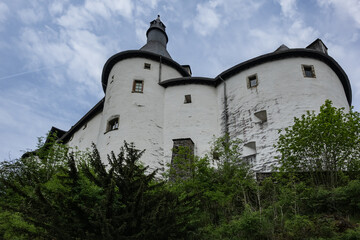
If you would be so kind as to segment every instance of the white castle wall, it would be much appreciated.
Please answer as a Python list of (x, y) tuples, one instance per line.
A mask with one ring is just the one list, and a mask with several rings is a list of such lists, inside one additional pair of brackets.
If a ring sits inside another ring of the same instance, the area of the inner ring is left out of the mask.
[[(135, 143), (138, 149), (147, 149), (141, 160), (152, 167), (157, 167), (159, 161), (163, 161), (163, 127), (164, 93), (165, 89), (158, 84), (159, 80), (159, 63), (152, 60), (141, 58), (130, 58), (121, 61), (114, 65), (109, 75), (103, 112), (103, 116), (100, 127), (98, 142), (98, 146), (104, 160), (106, 155), (112, 151), (118, 153), (120, 148), (123, 144), (124, 140)], [(161, 75), (162, 79), (181, 77), (180, 73), (164, 64), (162, 64), (161, 71)], [(108, 120), (115, 115), (120, 115), (119, 129), (105, 133)], [(133, 83), (134, 80), (144, 80), (144, 86), (143, 93), (132, 93)], [(151, 63), (151, 70), (144, 69), (144, 63)]]
[[(217, 87), (192, 83), (165, 87), (159, 85), (159, 62), (139, 57), (125, 59), (115, 64), (109, 75), (103, 111), (87, 122), (87, 128), (80, 127), (67, 144), (71, 147), (78, 147), (81, 151), (90, 147), (92, 142), (96, 143), (103, 159), (107, 159), (106, 155), (112, 151), (118, 153), (124, 141), (135, 142), (137, 149), (147, 149), (141, 160), (153, 168), (159, 167), (158, 162), (171, 162), (173, 139), (186, 138), (191, 138), (195, 145), (195, 154), (202, 156), (208, 151), (214, 136), (220, 136), (224, 131), (224, 84), (220, 83)], [(297, 57), (268, 62), (242, 71), (226, 80), (227, 103), (228, 107), (228, 128), (231, 137), (243, 139), (244, 143), (255, 142), (256, 148), (256, 156), (251, 158), (256, 171), (271, 171), (272, 165), (276, 164), (275, 158), (277, 154), (273, 145), (278, 139), (278, 130), (292, 125), (294, 116), (298, 117), (310, 110), (318, 111), (320, 106), (328, 99), (332, 100), (335, 107), (344, 107), (347, 111), (349, 107), (343, 86), (338, 77), (330, 67), (321, 61), (310, 58)], [(161, 81), (182, 77), (178, 71), (162, 63)], [(120, 115), (119, 129), (106, 132), (107, 121), (114, 115)], [(314, 66), (316, 78), (307, 78), (303, 76), (301, 64)], [(133, 80), (144, 80), (144, 93), (132, 93)], [(258, 87), (248, 89), (247, 77), (257, 73), (258, 81)], [(267, 117), (267, 122), (262, 122), (253, 114), (266, 109)], [(191, 94), (191, 103), (184, 105), (185, 95)], [(144, 63), (151, 63), (151, 70), (144, 69)], [(244, 154), (250, 154), (252, 150), (245, 147)]]
[[(287, 59), (270, 62), (248, 69), (232, 77), (226, 81), (228, 100), (229, 130), (231, 137), (236, 137), (242, 139), (245, 143), (255, 141), (256, 145), (256, 160), (253, 162), (254, 166), (254, 170), (267, 171), (271, 171), (271, 165), (276, 163), (274, 158), (276, 154), (273, 144), (276, 143), (278, 136), (278, 130), (292, 125), (294, 116), (298, 117), (310, 110), (318, 111), (320, 106), (328, 99), (332, 100), (335, 107), (344, 107), (349, 110), (348, 105), (342, 84), (332, 69), (320, 61), (308, 58), (289, 58)], [(315, 69), (316, 78), (304, 78), (301, 66), (302, 64), (313, 65)], [(257, 74), (258, 78), (258, 87), (248, 89), (247, 84), (247, 77), (253, 74)], [(261, 110), (267, 110), (267, 122), (261, 123), (254, 115), (254, 113)], [(218, 94), (222, 94), (222, 87), (218, 87)]]
[[(165, 160), (169, 163), (171, 159), (173, 144), (173, 139), (186, 138), (191, 138), (195, 146), (195, 154), (202, 157), (209, 149), (209, 144), (215, 137), (220, 135), (220, 127), (219, 120), (217, 116), (218, 111), (217, 94), (216, 90), (213, 86), (194, 84), (186, 84), (167, 87), (165, 93), (164, 104), (164, 140)], [(185, 95), (191, 94), (191, 103), (184, 104)]]
[(99, 129), (102, 117), (102, 113), (99, 113), (90, 120), (84, 125), (81, 126), (79, 130), (74, 133), (71, 139), (71, 140), (68, 141), (67, 145), (72, 148), (75, 149), (82, 151), (85, 151), (89, 149), (91, 150), (91, 147), (92, 143), (97, 143), (98, 136), (99, 132)]

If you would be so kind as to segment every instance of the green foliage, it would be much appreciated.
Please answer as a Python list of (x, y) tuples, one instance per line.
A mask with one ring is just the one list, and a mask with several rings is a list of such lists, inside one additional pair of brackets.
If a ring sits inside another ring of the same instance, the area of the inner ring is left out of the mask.
[[(358, 136), (358, 114), (353, 112), (347, 113), (332, 107), (330, 102), (326, 102), (319, 115), (309, 114), (301, 119), (297, 119), (294, 127), (285, 130), (285, 134), (281, 136), (278, 145), (280, 150), (282, 166), (278, 174), (260, 181), (256, 181), (250, 165), (243, 160), (240, 140), (233, 140), (226, 136), (215, 140), (209, 155), (203, 158), (195, 157), (189, 149), (178, 147), (176, 155), (163, 180), (155, 179), (156, 172), (151, 172), (139, 163), (143, 151), (137, 150), (134, 145), (125, 143), (118, 155), (110, 154), (105, 164), (94, 146), (92, 153), (71, 152), (67, 147), (48, 140), (36, 151), (19, 160), (0, 163), (0, 239), (201, 239), (257, 239), (261, 240), (316, 239), (347, 240), (360, 238), (360, 184), (358, 150), (354, 145)], [(344, 149), (352, 153), (347, 155)]]
[(285, 132), (280, 136), (276, 146), (280, 154), (279, 162), (281, 165), (280, 172), (295, 173), (307, 172), (310, 176), (312, 183), (317, 185), (322, 184), (332, 187), (338, 186), (341, 183), (342, 171), (346, 171), (350, 173), (358, 174), (360, 169), (360, 114), (351, 110), (345, 113), (343, 108), (337, 109), (332, 106), (331, 101), (327, 100), (323, 106), (321, 106), (319, 114), (309, 112), (300, 118), (295, 118), (293, 126), (285, 129)]
[(26, 158), (10, 162), (2, 162), (0, 168), (0, 206), (2, 210), (0, 214), (0, 237), (6, 239), (163, 239), (176, 238), (182, 235), (181, 230), (181, 221), (176, 220), (181, 213), (177, 210), (178, 198), (163, 187), (163, 183), (155, 182), (155, 172), (147, 173), (147, 168), (141, 166), (138, 162), (143, 152), (135, 149), (134, 145), (125, 143), (118, 156), (111, 154), (108, 159), (108, 167), (101, 161), (100, 156), (95, 147), (92, 153), (86, 156), (79, 154), (67, 154), (68, 148), (55, 143), (47, 149), (41, 149), (41, 154), (33, 154)]

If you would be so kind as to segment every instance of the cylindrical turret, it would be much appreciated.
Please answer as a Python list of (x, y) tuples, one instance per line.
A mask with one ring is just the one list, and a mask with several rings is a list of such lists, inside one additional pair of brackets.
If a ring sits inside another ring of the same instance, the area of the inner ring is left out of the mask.
[(151, 22), (150, 21), (150, 26), (146, 33), (147, 39), (147, 43), (139, 50), (155, 53), (161, 55), (165, 57), (171, 58), (170, 54), (167, 52), (166, 47), (168, 41), (168, 37), (165, 31), (166, 26), (161, 22), (159, 14), (157, 18), (158, 19), (156, 19)]

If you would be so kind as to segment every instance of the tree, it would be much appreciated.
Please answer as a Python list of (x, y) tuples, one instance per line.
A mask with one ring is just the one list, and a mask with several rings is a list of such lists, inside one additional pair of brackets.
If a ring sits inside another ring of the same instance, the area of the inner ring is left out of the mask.
[[(179, 213), (177, 209), (178, 201), (177, 196), (166, 190), (161, 181), (156, 181), (155, 177), (156, 171), (147, 173), (147, 168), (138, 163), (143, 151), (136, 149), (134, 145), (125, 142), (118, 155), (111, 153), (108, 158), (109, 166), (104, 165), (95, 146), (92, 153), (84, 155), (74, 154), (68, 154), (68, 149), (63, 145), (54, 143), (52, 147), (41, 148), (41, 154), (37, 152), (19, 160), (0, 163), (0, 212), (0, 238), (11, 239), (175, 239), (182, 235), (180, 224), (183, 222), (177, 220)], [(10, 221), (14, 223), (9, 230), (6, 221)]]
[(308, 112), (300, 118), (294, 118), (294, 125), (285, 129), (280, 136), (276, 146), (280, 154), (279, 161), (281, 166), (279, 171), (291, 173), (298, 173), (303, 172), (308, 173), (315, 184), (324, 184), (335, 188), (339, 183), (339, 177), (344, 170), (351, 174), (359, 171), (360, 163), (360, 115), (351, 108), (349, 112), (345, 112), (343, 108), (338, 109), (332, 106), (332, 102), (328, 100), (320, 107), (320, 111), (317, 115), (313, 112)]

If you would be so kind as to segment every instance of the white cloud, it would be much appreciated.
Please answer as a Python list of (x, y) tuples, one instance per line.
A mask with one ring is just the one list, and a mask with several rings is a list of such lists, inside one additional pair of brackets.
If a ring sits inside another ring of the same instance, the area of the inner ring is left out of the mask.
[(53, 16), (58, 15), (62, 13), (64, 9), (64, 1), (52, 1), (49, 6), (49, 13)]
[(279, 3), (281, 7), (283, 15), (286, 17), (290, 18), (294, 18), (297, 14), (296, 0), (277, 0)]
[(360, 1), (358, 0), (345, 0), (347, 1), (341, 0), (319, 0), (317, 1), (320, 7), (324, 7), (328, 9), (329, 7), (333, 7), (336, 13), (339, 17), (344, 19), (349, 18), (354, 22), (356, 27), (360, 29)]
[(135, 26), (136, 36), (138, 40), (139, 43), (142, 44), (146, 43), (146, 35), (143, 33), (146, 33), (147, 29), (150, 26), (144, 22), (138, 19), (136, 20), (135, 21)]
[(87, 0), (84, 5), (84, 9), (86, 9), (90, 15), (91, 15), (95, 14), (100, 16), (105, 19), (109, 19), (111, 16), (111, 8), (105, 5), (106, 3), (102, 1), (96, 0)]
[(206, 4), (197, 4), (197, 15), (194, 20), (193, 25), (194, 23), (194, 28), (200, 35), (205, 36), (210, 34), (217, 29), (220, 23), (220, 17), (219, 13), (216, 12), (216, 9), (217, 3), (212, 1)]
[(35, 13), (34, 9), (29, 8), (27, 9), (22, 9), (18, 11), (18, 15), (21, 20), (24, 24), (31, 24), (36, 23), (42, 20), (43, 18), (43, 13), (41, 10), (36, 12)]
[(133, 1), (129, 0), (104, 0), (105, 3), (107, 7), (111, 9), (114, 15), (120, 15), (128, 19), (128, 20), (131, 19), (134, 6), (133, 5)]
[(0, 3), (0, 23), (6, 22), (5, 21), (7, 18), (9, 12), (9, 8), (8, 7), (5, 3), (1, 2)]

